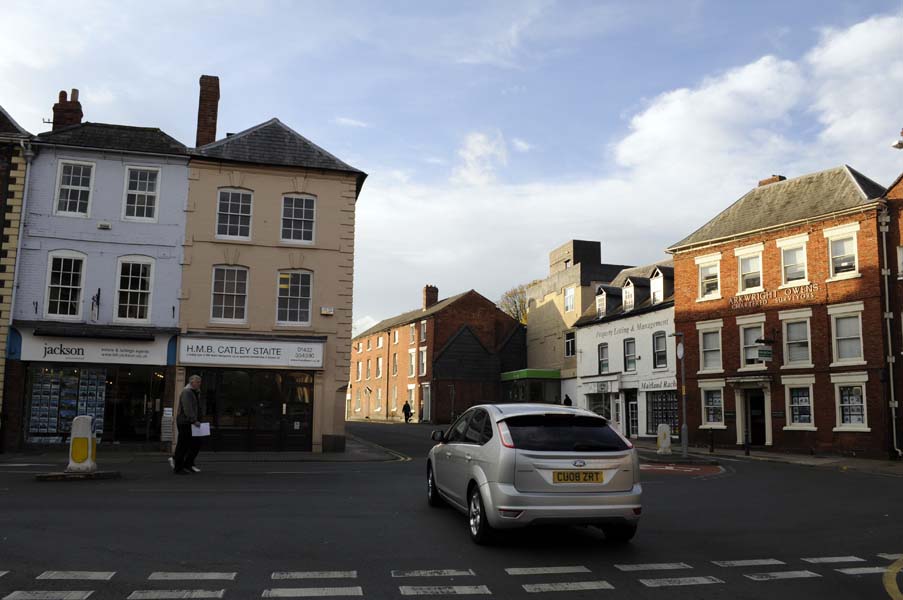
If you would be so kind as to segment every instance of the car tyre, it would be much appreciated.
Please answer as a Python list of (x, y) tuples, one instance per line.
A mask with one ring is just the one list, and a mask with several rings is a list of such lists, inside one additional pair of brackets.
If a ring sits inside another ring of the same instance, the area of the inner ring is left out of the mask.
[(442, 505), (442, 500), (438, 492), (436, 485), (432, 467), (430, 464), (427, 471), (427, 498), (429, 506), (434, 507), (438, 507)]
[(628, 543), (636, 534), (638, 526), (636, 523), (622, 523), (622, 524), (602, 526), (602, 530), (605, 536), (606, 540), (616, 543)]
[(472, 541), (479, 545), (485, 545), (490, 543), (493, 539), (493, 531), (487, 519), (480, 491), (478, 486), (474, 484), (469, 496), (467, 516), (468, 516), (468, 530)]

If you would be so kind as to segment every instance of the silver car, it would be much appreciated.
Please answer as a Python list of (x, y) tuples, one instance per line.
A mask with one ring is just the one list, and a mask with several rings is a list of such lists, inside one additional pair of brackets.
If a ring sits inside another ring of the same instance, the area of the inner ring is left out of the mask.
[(536, 524), (587, 524), (600, 526), (608, 539), (627, 542), (635, 535), (642, 508), (638, 456), (631, 443), (610, 427), (604, 418), (587, 410), (547, 404), (488, 404), (471, 407), (445, 431), (432, 431), (432, 439), (439, 443), (430, 450), (427, 461), (427, 487), (429, 504), (436, 507), (444, 501), (468, 515), (470, 537), (479, 545), (492, 539), (494, 531)]

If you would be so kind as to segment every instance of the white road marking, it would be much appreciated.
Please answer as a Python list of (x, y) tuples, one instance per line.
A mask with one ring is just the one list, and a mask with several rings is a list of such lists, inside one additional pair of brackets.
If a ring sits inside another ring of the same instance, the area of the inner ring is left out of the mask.
[(679, 569), (692, 569), (692, 567), (685, 563), (643, 563), (641, 564), (615, 564), (614, 567), (620, 570), (629, 572), (636, 571), (676, 570)]
[(234, 580), (237, 573), (219, 572), (154, 572), (147, 579), (152, 580)]
[(411, 595), (491, 595), (491, 591), (484, 585), (478, 586), (400, 586), (399, 589), (402, 595), (408, 596)]
[(888, 567), (857, 567), (853, 568), (848, 568), (836, 569), (838, 572), (849, 575), (884, 574), (888, 569)]
[(3, 600), (85, 600), (93, 594), (93, 590), (89, 591), (16, 591), (4, 597)]
[(586, 573), (592, 572), (584, 566), (562, 566), (558, 567), (548, 567), (526, 568), (505, 568), (508, 575), (538, 575), (561, 574)]
[(214, 599), (223, 598), (225, 590), (140, 590), (132, 592), (127, 598), (127, 600), (170, 600), (193, 599)]
[(0, 578), (1, 578), (9, 573), (9, 571), (0, 571)]
[(849, 562), (865, 562), (864, 559), (854, 556), (835, 556), (833, 557), (825, 557), (803, 558), (801, 559), (805, 562), (816, 564), (825, 564)]
[(317, 571), (295, 572), (276, 572), (272, 573), (271, 578), (275, 580), (290, 579), (332, 579), (357, 578), (357, 570), (353, 571)]
[(892, 554), (882, 553), (877, 555), (878, 557), (894, 561), (903, 558), (903, 554)]
[(744, 576), (755, 581), (767, 581), (788, 579), (811, 578), (822, 577), (819, 574), (805, 570), (800, 571), (791, 571), (749, 574), (745, 574)]
[(712, 584), (721, 584), (725, 582), (717, 578), (709, 576), (703, 576), (701, 577), (671, 578), (653, 579), (640, 579), (639, 582), (646, 586), (655, 588), (660, 587), (667, 587), (686, 586)]
[(71, 571), (46, 571), (35, 578), (39, 580), (93, 580), (108, 581), (114, 576), (116, 572)]
[(446, 569), (448, 570), (413, 570), (409, 571), (397, 570), (390, 571), (393, 578), (418, 577), (447, 577), (470, 576), (476, 575), (472, 569), (462, 570)]
[(526, 592), (534, 593), (547, 592), (576, 591), (615, 589), (612, 585), (605, 581), (585, 581), (581, 582), (540, 583), (534, 584), (525, 584), (522, 586)]
[(328, 597), (359, 597), (364, 595), (361, 587), (356, 586), (354, 587), (331, 587), (309, 588), (278, 588), (265, 590), (262, 595), (263, 598), (305, 598)]
[(776, 559), (751, 559), (749, 560), (717, 561), (712, 561), (713, 564), (723, 567), (745, 567), (759, 566), (782, 565), (786, 563)]

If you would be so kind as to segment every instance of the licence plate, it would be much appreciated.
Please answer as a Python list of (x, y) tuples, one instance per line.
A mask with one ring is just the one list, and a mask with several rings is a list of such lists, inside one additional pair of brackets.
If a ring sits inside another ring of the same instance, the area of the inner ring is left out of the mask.
[(600, 483), (604, 483), (604, 471), (553, 471), (552, 482), (558, 484)]

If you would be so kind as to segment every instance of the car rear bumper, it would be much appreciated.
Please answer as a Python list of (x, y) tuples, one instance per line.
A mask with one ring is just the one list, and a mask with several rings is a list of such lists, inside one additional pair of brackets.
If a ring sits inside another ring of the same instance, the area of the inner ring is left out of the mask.
[(486, 513), (491, 527), (501, 529), (517, 528), (535, 524), (598, 524), (637, 523), (640, 517), (642, 485), (638, 483), (629, 491), (583, 494), (521, 493), (510, 484), (488, 483), (481, 486)]

